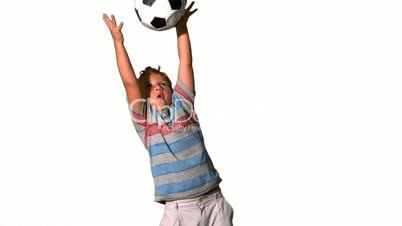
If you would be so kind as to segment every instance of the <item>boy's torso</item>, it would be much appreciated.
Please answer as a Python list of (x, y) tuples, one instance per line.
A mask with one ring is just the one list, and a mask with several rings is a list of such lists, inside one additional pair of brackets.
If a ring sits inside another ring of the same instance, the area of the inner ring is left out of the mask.
[[(217, 171), (216, 171), (205, 147), (203, 136), (195, 113), (193, 109), (193, 99), (188, 99), (184, 93), (180, 93), (180, 86), (176, 85), (173, 95), (173, 103), (168, 113), (163, 116), (163, 112), (158, 112), (154, 111), (148, 105), (141, 116), (146, 118), (146, 122), (140, 126), (135, 122), (137, 131), (149, 153), (150, 158), (151, 170), (154, 181), (155, 189), (155, 201), (160, 202), (191, 198), (204, 194), (212, 189), (217, 187), (221, 180)], [(166, 118), (167, 114), (171, 118)], [(134, 110), (133, 114), (137, 114)]]

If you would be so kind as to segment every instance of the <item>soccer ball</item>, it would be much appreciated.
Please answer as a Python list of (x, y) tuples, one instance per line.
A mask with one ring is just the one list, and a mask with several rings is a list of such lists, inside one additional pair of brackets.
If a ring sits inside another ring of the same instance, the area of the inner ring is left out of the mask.
[(186, 0), (135, 0), (135, 11), (137, 15), (140, 22), (145, 26), (153, 30), (160, 31), (167, 30), (174, 27), (180, 19), (185, 12)]

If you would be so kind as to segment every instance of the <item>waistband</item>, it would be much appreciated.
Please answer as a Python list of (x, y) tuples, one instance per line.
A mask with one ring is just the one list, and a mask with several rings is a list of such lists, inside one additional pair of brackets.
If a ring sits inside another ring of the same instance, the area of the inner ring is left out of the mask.
[(188, 199), (183, 199), (171, 201), (166, 202), (165, 204), (167, 207), (172, 206), (176, 207), (186, 205), (198, 205), (196, 206), (202, 205), (212, 200), (217, 199), (223, 197), (221, 190), (219, 187), (217, 187), (205, 194), (194, 198)]

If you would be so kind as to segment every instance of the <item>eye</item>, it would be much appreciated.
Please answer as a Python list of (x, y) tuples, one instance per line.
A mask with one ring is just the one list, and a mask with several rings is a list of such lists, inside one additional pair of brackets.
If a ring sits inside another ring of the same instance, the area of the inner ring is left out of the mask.
[(152, 85), (150, 84), (146, 84), (145, 87), (145, 89), (149, 89)]
[(163, 87), (167, 87), (167, 82), (162, 82), (159, 84)]

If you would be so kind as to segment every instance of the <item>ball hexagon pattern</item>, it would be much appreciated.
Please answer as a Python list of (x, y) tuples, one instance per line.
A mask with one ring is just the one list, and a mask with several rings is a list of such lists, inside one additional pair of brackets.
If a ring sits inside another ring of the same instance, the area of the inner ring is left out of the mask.
[(135, 12), (139, 20), (144, 26), (153, 30), (160, 31), (167, 30), (174, 27), (180, 19), (185, 12), (186, 0), (135, 0)]

